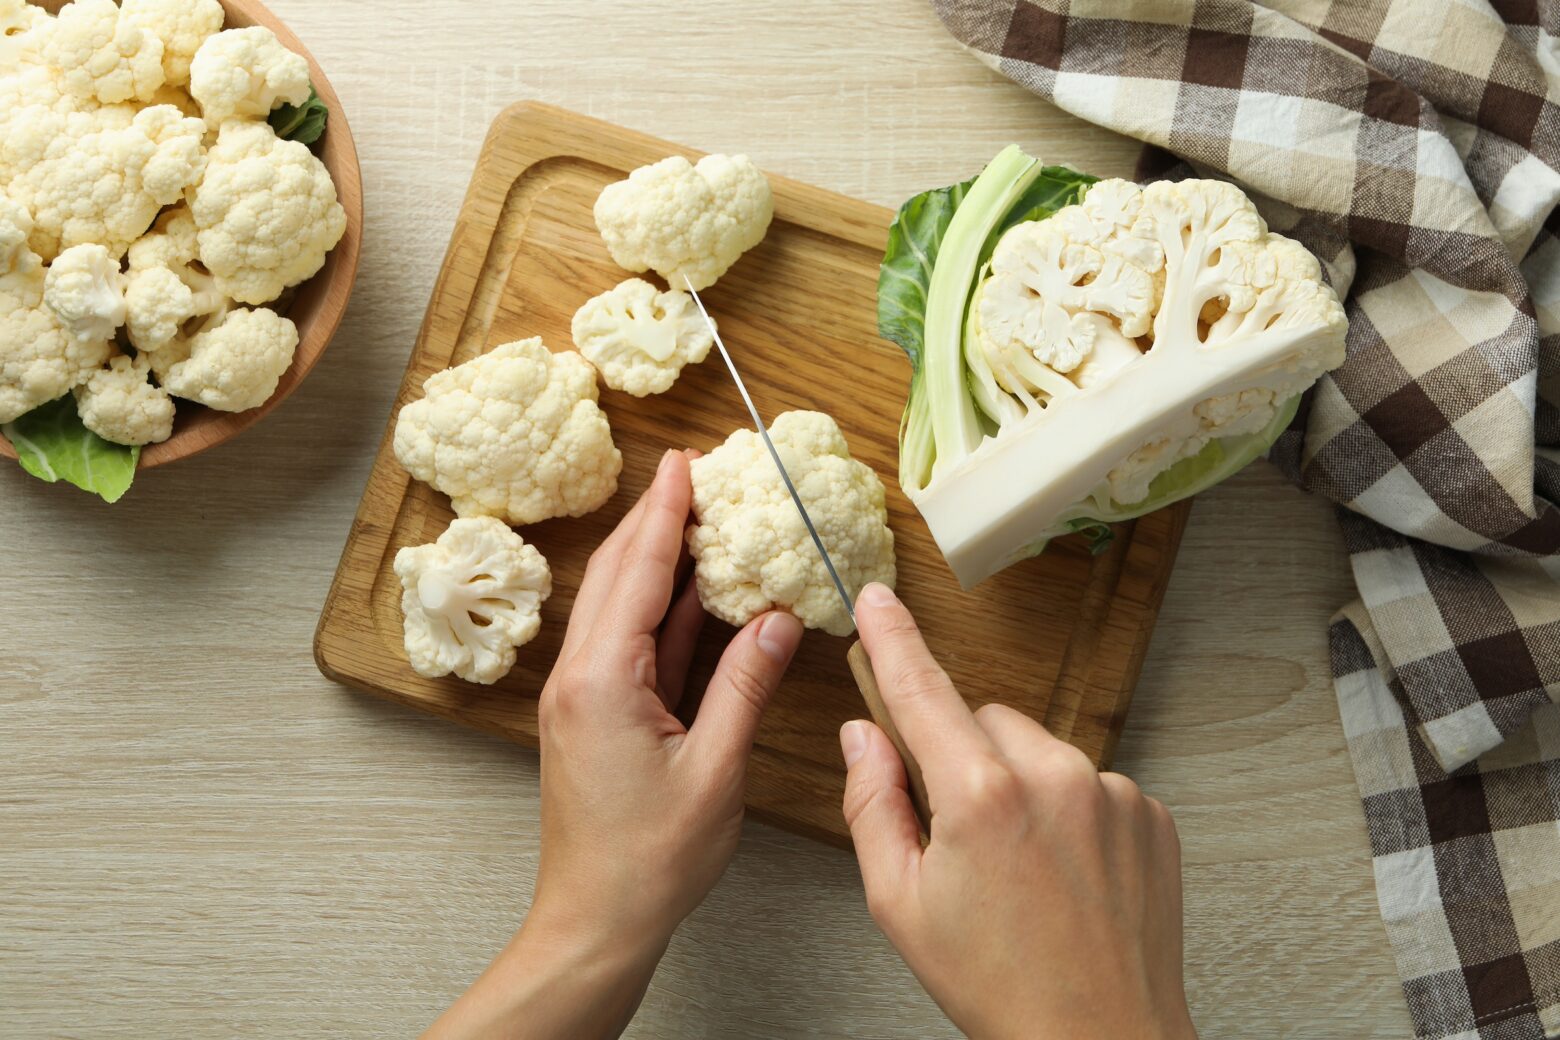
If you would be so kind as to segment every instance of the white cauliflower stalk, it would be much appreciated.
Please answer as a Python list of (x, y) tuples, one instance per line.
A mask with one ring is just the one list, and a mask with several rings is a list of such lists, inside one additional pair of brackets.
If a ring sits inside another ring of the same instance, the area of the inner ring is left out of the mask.
[(219, 411), (240, 412), (263, 406), (277, 390), (280, 378), (290, 368), (300, 338), (294, 323), (268, 309), (229, 310), (218, 320), (208, 323), (179, 349), (188, 351), (188, 356), (177, 360), (162, 353), (154, 354), (151, 362), (164, 370), (158, 374), (164, 388), (173, 396), (195, 401)]
[(155, 35), (162, 44), (162, 65), (165, 83), (173, 88), (189, 84), (191, 63), (196, 53), (207, 40), (221, 31), (226, 16), (219, 0), (123, 0), (120, 17), (124, 22)]
[(131, 21), (112, 0), (76, 0), (62, 8), (41, 47), (43, 61), (57, 69), (64, 91), (79, 98), (95, 100), (106, 104), (147, 99), (164, 83), (163, 45), (158, 36)]
[(273, 109), (284, 103), (299, 105), (308, 99), (311, 89), (307, 59), (286, 49), (271, 30), (257, 26), (222, 31), (201, 43), (189, 67), (189, 89), (209, 123), (216, 127), (231, 119), (264, 120)]
[(632, 171), (627, 179), (605, 187), (593, 208), (597, 226), (617, 265), (636, 273), (654, 269), (673, 289), (692, 288), (699, 291), (713, 284), (747, 251), (763, 240), (773, 215), (773, 197), (768, 181), (747, 156), (707, 155), (695, 165), (678, 155)]
[(110, 359), (108, 366), (93, 373), (87, 381), (74, 389), (78, 414), (85, 427), (110, 442), (130, 446), (137, 446), (166, 441), (172, 435), (175, 412), (174, 402), (166, 391), (149, 380), (151, 362), (144, 355), (133, 358), (121, 355)]
[(45, 280), (45, 303), (72, 336), (81, 341), (102, 341), (112, 339), (125, 320), (124, 278), (118, 261), (100, 244), (82, 244), (63, 251), (49, 268)]
[[(1346, 319), (1316, 260), (1301, 245), (1269, 231), (1253, 203), (1234, 185), (1212, 180), (1155, 183), (1145, 188), (1120, 180), (1095, 182), (1081, 200), (1043, 219), (1019, 222), (1001, 236), (986, 268), (978, 267), (983, 246), (1039, 178), (1061, 179), (1066, 190), (1082, 190), (1089, 181), (1069, 171), (1052, 172), (1013, 147), (999, 155), (965, 195), (943, 233), (925, 292), (923, 337), (889, 321), (884, 332), (913, 348), (919, 367), (901, 438), (901, 483), (926, 520), (954, 571), (967, 586), (1043, 548), (1049, 539), (1078, 530), (1106, 540), (1110, 524), (1159, 508), (1222, 480), (1264, 451), (1291, 421), (1303, 390), (1343, 361)], [(880, 290), (892, 315), (903, 269), (892, 244)], [(913, 235), (905, 210), (894, 234)]]
[(497, 518), (457, 518), (434, 543), (399, 550), (393, 566), (402, 583), (405, 649), (415, 672), (427, 678), (438, 678), (453, 674), (471, 683), (495, 684), (513, 668), (519, 648), (534, 639), (541, 626), (540, 609), (552, 591), (551, 571), (542, 555)]
[[(848, 635), (854, 626), (766, 448), (756, 431), (739, 430), (720, 447), (691, 463), (695, 524), (687, 532), (698, 592), (707, 612), (738, 627), (774, 608), (790, 611), (807, 626), (838, 636)], [(822, 413), (797, 411), (779, 415), (770, 428), (771, 436), (845, 585), (853, 596), (871, 581), (894, 586), (896, 574), (893, 533), (887, 526), (884, 485), (868, 466), (851, 458), (845, 439), (833, 419)]]
[(688, 293), (678, 290), (660, 292), (651, 284), (640, 279), (629, 279), (607, 292), (594, 297), (577, 311), (572, 322), (573, 341), (581, 353), (600, 371), (607, 386), (639, 398), (670, 390), (685, 366), (703, 362), (714, 342), (713, 334)]
[(394, 453), (411, 475), (448, 495), (460, 517), (495, 516), (519, 526), (561, 516), (580, 517), (604, 505), (616, 491), (623, 458), (614, 445), (608, 420), (597, 404), (598, 394), (594, 368), (576, 352), (552, 354), (538, 338), (502, 345), (464, 364), (433, 375), (424, 384), (424, 397), (401, 409), (394, 434)]
[(197, 230), (200, 258), (213, 275), (219, 291), (243, 304), (265, 304), (317, 273), (346, 230), (346, 217), (327, 169), (303, 143), (280, 140), (266, 122), (230, 122), (223, 125), (215, 145), (210, 149), (205, 176), (190, 194), (190, 209)]

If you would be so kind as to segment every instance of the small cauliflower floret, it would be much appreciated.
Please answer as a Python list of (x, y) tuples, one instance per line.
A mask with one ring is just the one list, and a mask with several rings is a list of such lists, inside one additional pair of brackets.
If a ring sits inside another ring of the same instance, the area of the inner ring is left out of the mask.
[(20, 203), (0, 193), (0, 276), (16, 271), (25, 264), (36, 263), (36, 258), (28, 248), (28, 240), (33, 224), (30, 213)]
[(58, 82), (49, 69), (31, 67), (14, 76), (0, 77), (0, 186), (10, 186), (24, 173), (31, 171), (50, 155), (60, 155), (80, 146), (82, 139), (104, 131), (122, 130), (130, 126), (136, 114), (135, 106), (124, 104), (104, 106), (92, 101), (82, 100), (60, 92)]
[[(0, 424), (9, 423), (37, 407), (61, 397), (104, 363), (112, 351), (111, 340), (83, 341), (71, 335), (44, 303), (45, 270), (38, 255), (24, 250), (9, 272), (0, 275)], [(0, 238), (15, 237), (17, 230), (13, 213), (8, 216), (0, 206)]]
[(552, 591), (551, 572), (543, 556), (500, 520), (489, 517), (455, 519), (435, 543), (400, 549), (393, 565), (402, 583), (405, 647), (414, 670), (423, 677), (438, 678), (453, 674), (469, 682), (487, 685), (502, 679), (516, 663), (517, 649), (534, 639), (541, 626), (540, 609)]
[(695, 165), (678, 155), (632, 171), (628, 179), (605, 187), (594, 206), (594, 218), (615, 262), (631, 272), (656, 271), (672, 288), (701, 290), (713, 284), (748, 250), (763, 240), (773, 215), (773, 196), (766, 177), (746, 156), (707, 155)]
[[(242, 412), (263, 405), (275, 392), (281, 376), (290, 368), (299, 339), (295, 324), (269, 309), (239, 310), (227, 311), (220, 320), (210, 323), (180, 348), (188, 350), (188, 356), (169, 365), (159, 375), (163, 386), (174, 396), (198, 402), (219, 411)], [(159, 367), (158, 354), (154, 354), (151, 362)]]
[(25, 0), (0, 0), (0, 76), (8, 76), (18, 71), (23, 65), (40, 63), (42, 41), (53, 21), (44, 9)]
[(588, 301), (573, 317), (572, 333), (575, 346), (600, 372), (608, 387), (639, 397), (662, 393), (670, 389), (686, 365), (703, 362), (713, 344), (713, 334), (688, 293), (676, 289), (663, 293), (642, 279), (630, 279)]
[(299, 105), (307, 100), (311, 91), (309, 66), (305, 58), (286, 49), (271, 30), (257, 26), (222, 31), (204, 41), (195, 54), (189, 69), (190, 94), (200, 103), (206, 119), (215, 127), (233, 118), (264, 120), (273, 109), (284, 103)]
[(45, 303), (72, 336), (83, 341), (111, 340), (125, 320), (124, 277), (117, 262), (102, 245), (84, 244), (75, 246), (61, 253), (49, 268), (45, 280)]
[[(854, 625), (760, 436), (751, 430), (734, 432), (723, 445), (691, 463), (695, 524), (687, 532), (698, 592), (708, 613), (739, 627), (774, 607), (794, 613), (805, 625), (839, 636), (849, 635)], [(896, 575), (893, 535), (887, 524), (884, 486), (870, 467), (851, 458), (847, 443), (832, 417), (816, 412), (787, 412), (776, 418), (769, 432), (843, 581), (853, 596), (871, 581), (894, 586)]]
[(265, 122), (229, 122), (222, 126), (216, 144), (210, 149), (205, 176), (190, 194), (190, 208), (198, 234), (199, 255), (222, 293), (245, 304), (264, 304), (317, 273), (346, 230), (346, 217), (327, 169), (303, 143), (280, 140)]
[(170, 86), (179, 87), (189, 83), (191, 62), (198, 50), (208, 39), (221, 31), (225, 18), (225, 12), (219, 0), (122, 0), (121, 20), (156, 35), (163, 45), (162, 64), (165, 82)]
[(110, 359), (108, 366), (93, 373), (87, 381), (74, 389), (78, 414), (84, 426), (104, 439), (117, 444), (136, 446), (166, 441), (172, 434), (176, 406), (168, 393), (149, 380), (150, 362), (143, 356), (134, 359), (121, 355)]
[(120, 8), (111, 0), (78, 0), (63, 7), (42, 44), (42, 57), (47, 64), (58, 69), (64, 91), (77, 97), (94, 99), (106, 104), (147, 99), (164, 83), (163, 44), (156, 35), (122, 17)]
[[(49, 262), (63, 250), (82, 243), (100, 243), (117, 259), (146, 231), (161, 208), (179, 200), (185, 188), (200, 178), (205, 161), (202, 152), (203, 121), (185, 117), (171, 106), (156, 106), (137, 113), (128, 127), (93, 131), (78, 139), (60, 137), (49, 144), (43, 158), (13, 181), (9, 192), (31, 210), (35, 223), (30, 241), (34, 250)], [(96, 114), (69, 117), (92, 120)]]
[(577, 352), (550, 353), (539, 337), (502, 345), (464, 364), (433, 375), (424, 383), (424, 397), (400, 410), (394, 436), (394, 453), (411, 475), (450, 496), (454, 510), (460, 517), (495, 516), (518, 526), (563, 516), (580, 517), (604, 505), (616, 491), (623, 458), (614, 445), (608, 420), (597, 404), (598, 394), (594, 368)]
[(170, 368), (190, 356), (192, 339), (223, 321), (233, 302), (216, 289), (214, 279), (196, 261), (197, 240), (193, 220), (183, 206), (168, 210), (160, 216), (152, 231), (131, 245), (127, 254), (129, 270), (126, 292), (126, 328), (131, 344), (151, 361), (152, 371), (162, 380)]

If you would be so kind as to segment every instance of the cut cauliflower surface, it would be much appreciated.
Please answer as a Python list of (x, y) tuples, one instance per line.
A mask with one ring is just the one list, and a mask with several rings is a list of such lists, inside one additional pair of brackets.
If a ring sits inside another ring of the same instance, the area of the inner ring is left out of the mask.
[(81, 244), (62, 252), (48, 269), (45, 281), (45, 303), (64, 327), (78, 340), (99, 341), (112, 339), (125, 320), (124, 278), (118, 261), (100, 244)]
[(205, 118), (215, 127), (233, 118), (264, 120), (273, 109), (284, 103), (299, 105), (307, 100), (311, 91), (309, 67), (305, 58), (286, 49), (271, 30), (255, 26), (222, 31), (204, 41), (196, 52), (189, 68), (190, 93), (200, 103)]
[(320, 270), (329, 251), (339, 242), (346, 229), (346, 217), (327, 169), (306, 146), (294, 141), (282, 141), (265, 122), (229, 122), (222, 125), (216, 144), (211, 148), (204, 177), (190, 194), (190, 209), (197, 230), (200, 259), (211, 272), (221, 293), (245, 304), (261, 304), (275, 299), (287, 288), (307, 280)]
[(150, 381), (150, 360), (143, 356), (133, 358), (121, 355), (111, 358), (108, 366), (93, 373), (87, 381), (74, 389), (78, 414), (84, 426), (104, 439), (117, 444), (136, 446), (166, 441), (172, 434), (176, 406), (168, 393)]
[(291, 365), (300, 338), (294, 323), (266, 308), (252, 310), (240, 309), (227, 311), (220, 319), (210, 323), (177, 349), (182, 358), (157, 351), (150, 359), (164, 388), (175, 397), (196, 401), (218, 411), (241, 412), (261, 406), (275, 393), (279, 380)]
[(714, 342), (713, 334), (688, 293), (676, 289), (663, 293), (642, 279), (630, 279), (588, 301), (573, 317), (572, 333), (575, 346), (600, 372), (608, 387), (639, 397), (662, 393), (670, 389), (686, 365), (703, 362)]
[(695, 291), (711, 286), (747, 251), (763, 240), (773, 215), (773, 196), (766, 177), (746, 156), (708, 155), (695, 165), (678, 155), (632, 171), (627, 179), (605, 187), (594, 206), (595, 220), (616, 264), (635, 273), (654, 270), (674, 289), (686, 288), (685, 277)]
[[(52, 140), (40, 161), (17, 175), (8, 192), (31, 210), (35, 225), (30, 240), (34, 250), (49, 262), (63, 250), (82, 243), (100, 243), (117, 259), (148, 229), (161, 208), (179, 200), (185, 188), (200, 178), (205, 161), (202, 149), (203, 121), (186, 117), (170, 105), (142, 109), (125, 128), (96, 130), (77, 139), (66, 135)], [(97, 119), (95, 113), (72, 115), (68, 119)]]
[(63, 7), (43, 41), (41, 52), (44, 63), (58, 70), (64, 91), (77, 97), (94, 99), (106, 104), (148, 99), (164, 83), (163, 44), (157, 35), (125, 18), (114, 0), (77, 0)]
[(534, 639), (541, 626), (540, 608), (552, 591), (551, 571), (542, 555), (497, 518), (457, 518), (434, 543), (399, 550), (393, 566), (402, 583), (405, 647), (414, 670), (424, 677), (437, 678), (453, 674), (471, 683), (492, 684), (507, 675), (517, 659), (517, 649)]
[(198, 50), (208, 39), (221, 31), (225, 18), (225, 12), (219, 0), (123, 0), (120, 17), (124, 22), (155, 35), (162, 44), (162, 65), (165, 83), (174, 87), (181, 87), (189, 83), (191, 62)]
[[(848, 635), (854, 626), (764, 443), (755, 431), (739, 430), (712, 452), (691, 462), (695, 524), (687, 532), (698, 592), (707, 612), (738, 627), (774, 607), (790, 611), (806, 625), (839, 636)], [(853, 597), (868, 583), (896, 584), (894, 537), (887, 523), (884, 486), (871, 468), (851, 457), (846, 441), (834, 420), (823, 413), (799, 411), (780, 414), (770, 428), (771, 437), (847, 589)]]
[[(59, 398), (88, 377), (105, 362), (112, 350), (111, 340), (81, 340), (70, 334), (44, 302), (46, 272), (39, 257), (23, 247), (7, 272), (0, 275), (0, 424), (11, 422), (35, 408)], [(10, 206), (0, 206), (0, 239), (15, 238), (19, 229), (13, 202)]]
[(424, 397), (401, 409), (393, 437), (395, 455), (412, 476), (447, 494), (460, 517), (495, 516), (519, 526), (561, 516), (581, 517), (604, 505), (616, 491), (622, 461), (605, 414), (599, 409), (595, 371), (579, 353), (550, 353), (539, 337), (502, 345), (462, 365), (435, 374), (424, 383)]

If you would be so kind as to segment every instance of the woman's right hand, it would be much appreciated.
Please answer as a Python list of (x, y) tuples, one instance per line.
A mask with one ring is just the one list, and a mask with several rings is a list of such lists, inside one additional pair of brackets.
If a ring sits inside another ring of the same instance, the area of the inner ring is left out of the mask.
[(900, 759), (886, 735), (870, 722), (849, 722), (840, 733), (848, 774), (844, 803), (873, 917), (950, 1019), (975, 1040), (1045, 1037), (1150, 1039), (1195, 1037), (1183, 990), (1180, 850), (1170, 813), (1122, 775), (1098, 772), (1085, 756), (1019, 712), (993, 703), (972, 713), (924, 645), (912, 616), (886, 587), (872, 584), (861, 594), (856, 617), (885, 702), (924, 775), (932, 812), (930, 843), (922, 846)]

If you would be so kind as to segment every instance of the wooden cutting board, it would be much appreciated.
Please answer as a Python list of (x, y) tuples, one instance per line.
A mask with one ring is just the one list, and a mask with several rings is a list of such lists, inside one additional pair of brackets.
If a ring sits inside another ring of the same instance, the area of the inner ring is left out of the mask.
[[(1123, 526), (1109, 553), (1096, 558), (1072, 538), (968, 592), (961, 591), (896, 480), (897, 431), (911, 369), (900, 350), (876, 335), (876, 280), (892, 211), (772, 175), (777, 215), (767, 238), (704, 296), (767, 419), (789, 409), (821, 409), (837, 419), (855, 454), (883, 477), (898, 553), (900, 595), (919, 618), (934, 653), (972, 704), (1001, 701), (1033, 715), (1104, 767), (1119, 734), (1186, 521), (1186, 504)], [(522, 530), (551, 563), (555, 582), (539, 638), (521, 650), (517, 668), (493, 688), (418, 677), (403, 652), (399, 585), (391, 565), (398, 549), (434, 540), (453, 517), (446, 497), (409, 478), (391, 453), (392, 416), (320, 621), (314, 650), (320, 669), (333, 679), (533, 747), (538, 743), (536, 698), (555, 657), (587, 558), (647, 485), (667, 448), (711, 449), (750, 421), (718, 357), (686, 370), (670, 393), (642, 400), (604, 390), (601, 400), (625, 460), (620, 490), (606, 507), (583, 519), (551, 521)], [(571, 350), (570, 319), (581, 303), (629, 276), (614, 265), (592, 222), (592, 206), (601, 187), (672, 153), (698, 158), (692, 150), (555, 108), (523, 103), (500, 114), (484, 145), (400, 393), (396, 408), (418, 397), (427, 376), (509, 341), (540, 334), (552, 350)], [(845, 721), (866, 715), (846, 664), (847, 641), (809, 632), (759, 734), (747, 784), (753, 816), (821, 840), (849, 844), (839, 808), (844, 785), (836, 732)], [(731, 629), (711, 621), (689, 682), (701, 690)]]

